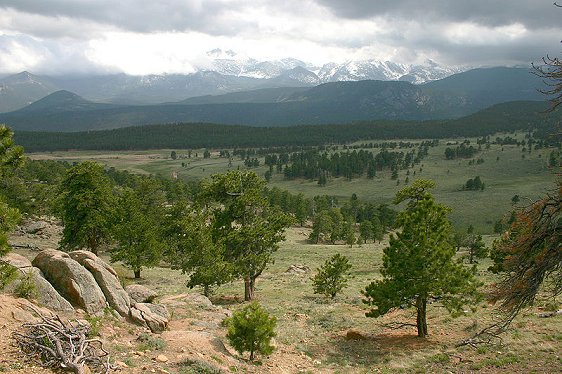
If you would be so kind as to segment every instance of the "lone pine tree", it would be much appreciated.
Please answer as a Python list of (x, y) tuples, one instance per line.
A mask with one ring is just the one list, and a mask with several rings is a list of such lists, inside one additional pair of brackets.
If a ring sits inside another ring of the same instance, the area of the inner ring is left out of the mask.
[(225, 321), (228, 327), (227, 337), (231, 345), (235, 348), (238, 353), (242, 354), (247, 351), (250, 353), (250, 360), (254, 360), (256, 352), (267, 355), (273, 352), (274, 348), (271, 344), (271, 340), (275, 335), (276, 318), (270, 315), (256, 302), (252, 302), (240, 310), (234, 313), (233, 316)]
[(349, 262), (348, 258), (338, 253), (333, 256), (328, 260), (318, 269), (318, 273), (312, 278), (314, 293), (317, 294), (322, 294), (333, 298), (346, 287), (350, 276), (349, 270), (350, 270), (352, 266)]
[(401, 229), (395, 235), (391, 235), (389, 246), (384, 249), (382, 279), (369, 284), (363, 292), (365, 303), (374, 308), (365, 314), (369, 317), (379, 317), (396, 308), (407, 306), (415, 308), (417, 312), (416, 326), (419, 338), (428, 335), (427, 320), (427, 305), (429, 300), (439, 301), (452, 313), (462, 312), (462, 305), (478, 299), (477, 289), (478, 283), (474, 277), (475, 269), (466, 267), (454, 260), (455, 250), (451, 238), (451, 227), (447, 217), (450, 208), (436, 202), (434, 198), (427, 190), (435, 186), (435, 182), (424, 180), (417, 180), (397, 193), (395, 203), (407, 202), (407, 208), (398, 215), (396, 226)]

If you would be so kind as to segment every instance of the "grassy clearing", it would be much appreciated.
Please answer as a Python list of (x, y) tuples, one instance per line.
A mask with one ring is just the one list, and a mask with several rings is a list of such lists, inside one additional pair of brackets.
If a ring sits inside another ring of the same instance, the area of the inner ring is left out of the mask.
[[(286, 239), (275, 256), (275, 261), (258, 280), (256, 285), (257, 299), (278, 319), (277, 340), (285, 349), (295, 350), (310, 357), (315, 366), (311, 372), (326, 373), (389, 373), (480, 372), (550, 373), (562, 369), (562, 340), (560, 336), (560, 318), (538, 318), (534, 312), (551, 308), (552, 303), (560, 300), (540, 299), (533, 309), (516, 319), (511, 330), (504, 335), (504, 346), (474, 348), (466, 347), (455, 348), (455, 344), (489, 324), (497, 313), (492, 306), (482, 303), (476, 313), (453, 319), (437, 303), (428, 308), (429, 338), (417, 339), (415, 328), (410, 327), (396, 330), (385, 327), (385, 323), (401, 321), (415, 323), (415, 315), (413, 310), (398, 310), (378, 319), (367, 318), (363, 315), (367, 310), (362, 302), (361, 290), (370, 282), (380, 277), (382, 250), (387, 243), (387, 238), (380, 243), (371, 243), (351, 248), (345, 245), (309, 244), (306, 240), (311, 228), (294, 227), (288, 230)], [(353, 267), (351, 271), (354, 277), (347, 288), (333, 300), (327, 297), (314, 295), (311, 278), (320, 266), (335, 253), (341, 253), (349, 257)], [(143, 271), (143, 280), (162, 295), (186, 292), (185, 284), (186, 276), (167, 268), (156, 268)], [(235, 310), (243, 305), (243, 283), (239, 281), (219, 288), (212, 298), (213, 302)], [(495, 276), (487, 271), (491, 260), (483, 260), (478, 264), (479, 276), (487, 285), (496, 280)], [(311, 270), (304, 274), (287, 273), (287, 269), (294, 264), (307, 265)], [(345, 337), (351, 329), (362, 337), (358, 340), (349, 340)], [(120, 273), (132, 277), (132, 273), (121, 269)], [(485, 237), (488, 243), (493, 237)]]
[[(452, 207), (451, 220), (458, 229), (463, 230), (472, 224), (479, 233), (491, 233), (494, 222), (512, 210), (511, 198), (517, 194), (521, 199), (520, 205), (525, 205), (543, 194), (554, 185), (555, 175), (547, 166), (548, 155), (552, 149), (545, 149), (522, 152), (522, 147), (511, 145), (491, 145), (490, 149), (484, 149), (474, 158), (482, 158), (485, 163), (469, 165), (470, 159), (445, 160), (444, 152), (448, 142), (461, 141), (465, 139), (440, 140), (440, 146), (430, 148), (429, 155), (423, 160), (422, 164), (410, 169), (408, 177), (406, 169), (399, 172), (399, 185), (396, 180), (390, 180), (390, 171), (380, 172), (372, 181), (364, 177), (349, 181), (344, 178), (331, 179), (325, 187), (321, 187), (314, 181), (297, 180), (287, 181), (279, 174), (273, 176), (270, 185), (285, 189), (293, 193), (302, 193), (308, 197), (325, 194), (336, 196), (342, 200), (348, 199), (354, 192), (362, 200), (378, 203), (390, 203), (396, 192), (404, 186), (406, 176), (411, 181), (417, 178), (432, 179), (438, 183), (434, 194), (439, 201)], [(183, 180), (197, 180), (208, 177), (213, 174), (225, 172), (230, 168), (246, 168), (241, 160), (234, 158), (230, 167), (227, 159), (218, 157), (218, 152), (212, 152), (211, 158), (203, 159), (203, 149), (192, 150), (192, 158), (187, 158), (187, 151), (177, 149), (178, 159), (174, 160), (170, 158), (171, 150), (120, 152), (57, 152), (41, 154), (32, 154), (31, 158), (45, 158), (66, 160), (71, 162), (94, 159), (111, 167), (140, 173), (159, 174), (169, 178), (175, 171)], [(486, 187), (484, 191), (460, 191), (467, 179), (480, 176)], [(258, 174), (263, 175), (267, 169), (264, 165), (254, 169)], [(509, 135), (523, 139), (523, 134)], [(471, 139), (473, 145), (477, 139)]]
[[(428, 312), (429, 338), (422, 340), (417, 338), (415, 328), (389, 329), (383, 324), (396, 321), (415, 322), (413, 310), (398, 310), (378, 319), (366, 318), (361, 292), (368, 283), (379, 278), (383, 249), (388, 241), (350, 247), (342, 245), (310, 244), (307, 240), (311, 228), (294, 227), (288, 230), (286, 239), (275, 256), (275, 261), (257, 281), (256, 289), (258, 301), (278, 318), (277, 340), (284, 350), (296, 351), (311, 358), (314, 366), (309, 372), (330, 373), (399, 373), (480, 372), (549, 373), (562, 371), (562, 337), (559, 317), (538, 318), (535, 312), (559, 308), (560, 299), (538, 299), (533, 309), (518, 317), (504, 337), (504, 345), (495, 347), (455, 347), (456, 343), (491, 323), (498, 314), (492, 305), (482, 303), (475, 314), (452, 319), (439, 305), (430, 305)], [(472, 223), (478, 232), (490, 232), (493, 222), (512, 209), (511, 198), (518, 193), (523, 206), (553, 186), (555, 176), (546, 166), (549, 149), (522, 153), (521, 147), (493, 145), (476, 156), (485, 163), (469, 165), (469, 160), (446, 161), (444, 155), (447, 141), (441, 141), (441, 145), (432, 149), (423, 163), (410, 171), (410, 182), (418, 177), (435, 180), (438, 184), (435, 193), (437, 200), (452, 207), (451, 220), (462, 230)], [(93, 159), (119, 169), (170, 176), (174, 171), (185, 180), (200, 179), (229, 169), (228, 161), (214, 153), (210, 159), (202, 159), (203, 150), (192, 150), (199, 155), (190, 159), (182, 158), (188, 151), (177, 150), (180, 159), (171, 160), (169, 150), (140, 152), (59, 152), (47, 154), (32, 154), (31, 158), (45, 158), (78, 161)], [(326, 187), (319, 187), (316, 182), (283, 180), (282, 176), (276, 174), (270, 184), (296, 193), (301, 192), (310, 197), (320, 194), (334, 195), (345, 201), (354, 192), (362, 199), (380, 203), (390, 202), (398, 190), (403, 187), (406, 170), (399, 174), (400, 185), (390, 178), (390, 172), (380, 173), (375, 179), (331, 180)], [(350, 257), (353, 277), (347, 288), (333, 300), (313, 293), (311, 278), (319, 267), (336, 252)], [(186, 292), (186, 275), (166, 267), (143, 270), (141, 283), (146, 283), (163, 296)], [(243, 304), (243, 285), (240, 281), (220, 287), (212, 298), (213, 302), (234, 310)], [(466, 180), (479, 175), (487, 186), (484, 191), (460, 191)], [(486, 285), (496, 281), (497, 277), (487, 271), (491, 260), (482, 260), (478, 265), (478, 275)], [(286, 273), (293, 264), (307, 265), (311, 270), (303, 274)], [(124, 283), (132, 282), (132, 272), (116, 264)], [(201, 364), (187, 361), (183, 372), (194, 372)], [(350, 330), (357, 332), (358, 340), (346, 339)], [(241, 161), (236, 159), (230, 168), (244, 167)], [(495, 237), (485, 236), (485, 241), (488, 246)], [(260, 167), (255, 170), (262, 175), (267, 168)]]

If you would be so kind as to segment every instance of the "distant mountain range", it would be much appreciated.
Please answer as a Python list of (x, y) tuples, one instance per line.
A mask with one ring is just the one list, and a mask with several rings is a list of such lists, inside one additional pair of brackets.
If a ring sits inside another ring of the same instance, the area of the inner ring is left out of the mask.
[[(19, 110), (0, 114), (0, 123), (5, 123), (17, 130), (50, 131), (83, 131), (162, 123), (204, 122), (258, 126), (284, 126), (314, 124), (337, 124), (368, 120), (422, 120), (458, 118), (499, 103), (517, 100), (545, 100), (536, 89), (542, 87), (542, 81), (524, 68), (490, 68), (472, 70), (456, 74), (440, 80), (417, 85), (403, 81), (391, 81), (369, 80), (326, 83), (312, 87), (294, 87), (266, 88), (215, 96), (206, 96), (191, 98), (173, 103), (139, 106), (119, 104), (97, 103), (85, 99), (75, 93), (67, 91), (58, 91)], [(45, 86), (50, 82), (43, 82), (40, 86)]]
[(430, 60), (421, 65), (408, 65), (370, 60), (339, 63), (329, 63), (322, 66), (317, 66), (290, 58), (274, 61), (264, 61), (238, 56), (235, 52), (216, 49), (208, 53), (209, 62), (192, 74), (174, 74), (135, 76), (120, 74), (81, 77), (63, 76), (52, 77), (35, 75), (28, 72), (24, 72), (0, 79), (0, 113), (17, 110), (59, 90), (71, 91), (89, 100), (108, 103), (136, 105), (156, 104), (166, 102), (176, 102), (191, 97), (221, 94), (266, 88), (293, 87), (310, 87), (329, 82), (371, 80), (400, 80), (418, 84), (443, 78), (462, 71), (463, 69), (444, 67)]

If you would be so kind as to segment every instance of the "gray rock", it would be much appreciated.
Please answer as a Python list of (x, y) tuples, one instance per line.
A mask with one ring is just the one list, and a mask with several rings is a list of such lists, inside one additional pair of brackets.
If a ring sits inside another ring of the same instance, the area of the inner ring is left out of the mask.
[(48, 227), (48, 223), (44, 221), (34, 221), (36, 222), (31, 222), (27, 224), (23, 227), (23, 229), (26, 233), (33, 234), (39, 233), (41, 231)]
[(0, 262), (2, 262), (10, 265), (16, 268), (20, 269), (25, 268), (29, 268), (33, 266), (30, 260), (23, 256), (13, 252), (10, 252), (0, 258)]
[(203, 295), (192, 293), (194, 294), (189, 294), (185, 295), (183, 301), (187, 303), (195, 306), (198, 308), (205, 310), (215, 310), (216, 308), (209, 299), (209, 298)]
[(136, 323), (148, 327), (151, 331), (156, 333), (164, 331), (167, 328), (169, 315), (165, 306), (159, 304), (141, 303), (135, 303), (131, 309), (131, 319)]
[(157, 296), (156, 292), (144, 286), (137, 284), (132, 284), (125, 287), (125, 291), (127, 292), (133, 304), (134, 303), (149, 303), (153, 301)]
[(106, 299), (102, 291), (91, 273), (67, 254), (57, 250), (48, 249), (39, 252), (32, 262), (32, 264), (40, 269), (46, 278), (62, 296), (72, 304), (84, 309), (88, 314), (101, 314), (106, 305)]
[(13, 292), (21, 282), (21, 278), (26, 276), (30, 273), (32, 274), (31, 278), (35, 286), (35, 297), (40, 304), (56, 311), (73, 311), (74, 309), (70, 303), (58, 293), (56, 289), (47, 281), (39, 268), (33, 267), (31, 262), (25, 257), (15, 253), (9, 253), (0, 259), (0, 261), (12, 265), (18, 269), (20, 277), (5, 288), (7, 292)]
[(130, 309), (130, 298), (126, 291), (123, 289), (115, 271), (112, 267), (90, 251), (80, 250), (68, 253), (70, 257), (91, 272), (109, 304), (113, 308), (123, 317), (128, 317)]

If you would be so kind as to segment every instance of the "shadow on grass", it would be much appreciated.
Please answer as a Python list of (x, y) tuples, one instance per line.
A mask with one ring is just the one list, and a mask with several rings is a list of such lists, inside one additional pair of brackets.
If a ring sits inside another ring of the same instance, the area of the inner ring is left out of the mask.
[(209, 297), (213, 305), (227, 306), (228, 305), (236, 305), (244, 303), (244, 299), (242, 297), (238, 296), (226, 296), (223, 295), (219, 296), (213, 296)]
[(383, 365), (390, 361), (392, 353), (405, 353), (423, 350), (434, 346), (435, 342), (430, 339), (426, 339), (418, 338), (415, 333), (405, 332), (393, 332), (376, 335), (360, 334), (351, 339), (345, 334), (333, 336), (331, 340), (329, 349), (323, 349), (323, 352), (317, 352), (321, 355), (325, 355), (325, 361), (339, 365), (364, 366)]

